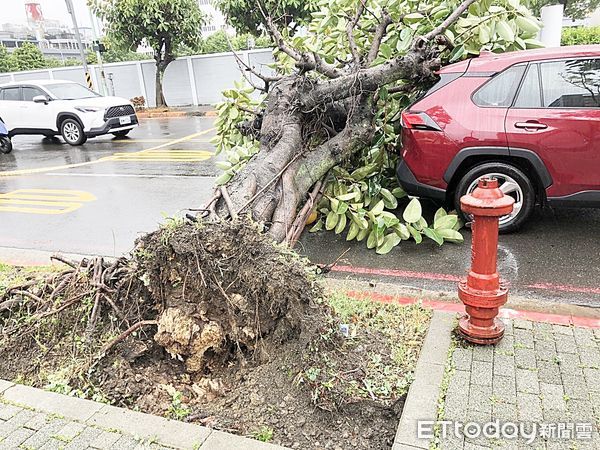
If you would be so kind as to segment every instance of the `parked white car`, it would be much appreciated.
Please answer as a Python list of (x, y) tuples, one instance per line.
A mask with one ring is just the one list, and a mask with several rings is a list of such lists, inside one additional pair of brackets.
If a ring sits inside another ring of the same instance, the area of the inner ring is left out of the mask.
[(132, 104), (128, 100), (117, 97), (105, 97), (75, 82), (55, 80), (37, 80), (10, 83), (0, 85), (0, 117), (6, 125), (10, 136), (21, 135), (43, 135), (48, 137), (61, 135), (68, 144), (76, 146), (81, 145), (89, 138), (107, 134), (123, 137), (139, 124)]

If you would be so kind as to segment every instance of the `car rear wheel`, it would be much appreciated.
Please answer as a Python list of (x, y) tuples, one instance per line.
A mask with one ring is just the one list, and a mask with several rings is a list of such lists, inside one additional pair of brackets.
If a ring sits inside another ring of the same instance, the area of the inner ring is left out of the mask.
[(128, 135), (131, 130), (129, 128), (128, 130), (124, 130), (112, 133), (115, 137), (120, 138), (122, 138)]
[(499, 222), (499, 226), (500, 232), (505, 233), (516, 231), (524, 224), (532, 212), (535, 205), (535, 191), (534, 186), (530, 179), (519, 169), (511, 165), (504, 163), (484, 163), (473, 168), (466, 173), (459, 182), (454, 197), (454, 204), (465, 222), (468, 223), (472, 221), (472, 216), (460, 212), (460, 198), (464, 195), (472, 193), (477, 186), (479, 179), (486, 177), (494, 178), (498, 179), (500, 189), (506, 194), (514, 198), (515, 200), (513, 211), (508, 215), (500, 217)]
[(61, 124), (61, 134), (64, 140), (69, 144), (73, 146), (78, 146), (84, 144), (87, 140), (83, 128), (77, 120), (68, 118), (64, 120)]
[(6, 154), (11, 153), (11, 152), (13, 148), (11, 139), (8, 137), (3, 136), (1, 137), (0, 138), (0, 153)]

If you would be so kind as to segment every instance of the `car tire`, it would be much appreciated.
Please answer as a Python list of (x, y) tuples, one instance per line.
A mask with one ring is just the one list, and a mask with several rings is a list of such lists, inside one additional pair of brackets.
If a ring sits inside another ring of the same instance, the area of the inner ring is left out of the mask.
[(493, 163), (484, 163), (474, 167), (467, 172), (460, 180), (456, 188), (454, 195), (454, 205), (463, 220), (467, 223), (472, 222), (472, 216), (463, 213), (460, 209), (460, 199), (462, 196), (472, 192), (477, 185), (478, 180), (485, 176), (498, 178), (500, 187), (506, 194), (515, 198), (515, 207), (510, 215), (501, 217), (499, 223), (499, 229), (501, 233), (507, 233), (515, 231), (522, 227), (529, 217), (533, 210), (535, 205), (535, 189), (533, 184), (529, 178), (518, 168), (506, 163), (495, 162)]
[(66, 143), (73, 146), (78, 146), (84, 144), (87, 140), (81, 124), (77, 120), (70, 118), (66, 118), (61, 124), (60, 128), (61, 134)]
[(0, 153), (7, 154), (11, 153), (13, 148), (11, 139), (8, 137), (4, 136), (0, 137)]
[(130, 129), (126, 130), (125, 130), (112, 133), (115, 137), (120, 138), (126, 137), (129, 133), (132, 130)]

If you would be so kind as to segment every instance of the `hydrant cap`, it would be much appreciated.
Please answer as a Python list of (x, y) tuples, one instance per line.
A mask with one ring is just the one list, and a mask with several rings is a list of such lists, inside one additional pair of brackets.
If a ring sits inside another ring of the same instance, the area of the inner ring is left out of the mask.
[(502, 216), (508, 214), (512, 211), (515, 199), (510, 196), (504, 194), (498, 186), (498, 180), (495, 178), (481, 178), (478, 183), (478, 187), (474, 190), (472, 194), (467, 194), (461, 198), (461, 209), (465, 212), (475, 215), (496, 216)]

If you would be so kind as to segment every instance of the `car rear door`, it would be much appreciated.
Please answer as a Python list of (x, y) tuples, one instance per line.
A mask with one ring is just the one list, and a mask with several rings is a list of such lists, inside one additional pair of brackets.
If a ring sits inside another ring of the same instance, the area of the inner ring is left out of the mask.
[(3, 87), (0, 98), (0, 116), (4, 121), (8, 130), (11, 131), (20, 127), (21, 129), (24, 116), (19, 107), (21, 98), (20, 87), (18, 86)]
[(545, 61), (529, 64), (528, 68), (513, 105), (507, 113), (505, 127), (510, 149), (525, 149), (533, 151), (541, 158), (551, 175), (553, 183), (547, 190), (547, 198), (568, 196), (583, 191), (600, 190), (600, 59), (593, 58)]

